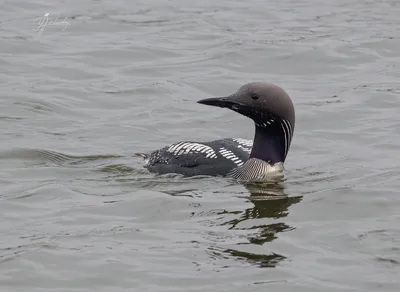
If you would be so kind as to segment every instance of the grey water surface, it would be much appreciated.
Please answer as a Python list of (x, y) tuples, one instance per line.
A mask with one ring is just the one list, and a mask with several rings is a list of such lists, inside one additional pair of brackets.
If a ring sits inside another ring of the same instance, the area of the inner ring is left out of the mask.
[[(359, 0), (320, 1), (270, 0), (228, 1), (138, 0), (90, 1), (2, 0), (0, 14), (0, 291), (238, 291), (361, 291), (400, 291), (400, 16), (400, 2), (396, 0), (371, 1)], [(297, 120), (294, 139), (287, 159), (284, 182), (258, 188), (246, 187), (225, 179), (204, 177), (156, 176), (145, 171), (135, 153), (150, 151), (181, 140), (205, 141), (226, 137), (253, 138), (253, 126), (251, 121), (230, 111), (196, 104), (198, 99), (229, 94), (248, 81), (268, 81), (282, 86), (294, 100)]]

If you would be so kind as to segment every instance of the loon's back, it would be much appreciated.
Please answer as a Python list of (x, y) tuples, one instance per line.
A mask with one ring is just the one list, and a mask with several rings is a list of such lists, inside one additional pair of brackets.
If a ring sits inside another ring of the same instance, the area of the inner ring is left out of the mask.
[(248, 140), (236, 138), (227, 138), (208, 142), (196, 142), (184, 141), (173, 144), (157, 150), (145, 156), (146, 161), (144, 167), (153, 172), (162, 174), (169, 173), (175, 173), (187, 176), (204, 175), (209, 175), (214, 176), (219, 175), (224, 176), (234, 169), (243, 165), (249, 158), (253, 142), (252, 140)]

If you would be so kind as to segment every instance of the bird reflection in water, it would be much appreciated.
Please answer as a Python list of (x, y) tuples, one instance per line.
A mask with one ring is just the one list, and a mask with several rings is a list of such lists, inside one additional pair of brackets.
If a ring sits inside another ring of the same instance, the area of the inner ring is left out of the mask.
[[(220, 225), (228, 225), (230, 230), (244, 230), (253, 231), (247, 238), (248, 242), (237, 244), (240, 245), (247, 245), (251, 244), (260, 246), (277, 238), (278, 233), (295, 229), (284, 222), (276, 222), (276, 219), (283, 218), (288, 215), (290, 206), (301, 201), (302, 196), (289, 197), (284, 191), (284, 186), (282, 182), (270, 182), (272, 183), (254, 184), (250, 184), (244, 185), (251, 195), (246, 198), (255, 206), (240, 212), (236, 211), (225, 211), (225, 213), (240, 215), (238, 217)], [(226, 249), (221, 252), (228, 254), (240, 260), (243, 260), (260, 267), (274, 267), (280, 262), (287, 258), (283, 255), (274, 253), (266, 254), (260, 254), (247, 252), (234, 249)], [(249, 227), (249, 223), (259, 223), (261, 219), (269, 219), (274, 219), (274, 223), (257, 225), (253, 224)], [(246, 225), (246, 227), (240, 227), (240, 225)], [(245, 222), (248, 224), (240, 224)]]

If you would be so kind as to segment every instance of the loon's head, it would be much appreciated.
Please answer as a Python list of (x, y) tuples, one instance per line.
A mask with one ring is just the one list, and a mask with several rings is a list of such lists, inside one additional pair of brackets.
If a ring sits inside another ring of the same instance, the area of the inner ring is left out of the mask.
[(250, 157), (261, 159), (271, 164), (279, 162), (284, 162), (290, 147), (294, 131), (295, 123), (295, 113), (293, 104), (288, 94), (281, 88), (275, 85), (261, 82), (254, 82), (243, 85), (238, 91), (226, 97), (218, 97), (199, 100), (198, 103), (206, 105), (222, 107), (230, 109), (252, 119), (255, 123), (256, 129), (253, 147)]

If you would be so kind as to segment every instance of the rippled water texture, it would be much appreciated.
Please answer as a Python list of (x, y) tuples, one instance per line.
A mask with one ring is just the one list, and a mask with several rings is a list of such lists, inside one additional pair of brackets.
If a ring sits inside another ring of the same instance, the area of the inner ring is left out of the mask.
[[(399, 129), (400, 61), (400, 3), (396, 0), (370, 1), (355, 0), (345, 1), (256, 1), (142, 1), (51, 1), (3, 0), (0, 12), (0, 120), (1, 134), (0, 155), (0, 286), (2, 291), (292, 291), (399, 291), (400, 259)], [(286, 165), (285, 181), (266, 186), (242, 186), (225, 179), (200, 177), (157, 176), (147, 173), (134, 153), (152, 150), (180, 140), (206, 141), (224, 137), (253, 138), (252, 121), (229, 111), (195, 104), (198, 99), (229, 94), (248, 81), (269, 81), (285, 88), (294, 101), (297, 117), (295, 135)], [(54, 21), (41, 31), (37, 26), (46, 13)]]

